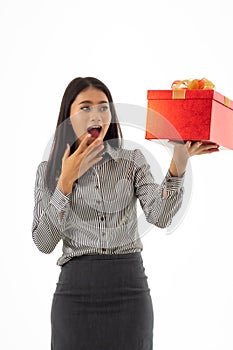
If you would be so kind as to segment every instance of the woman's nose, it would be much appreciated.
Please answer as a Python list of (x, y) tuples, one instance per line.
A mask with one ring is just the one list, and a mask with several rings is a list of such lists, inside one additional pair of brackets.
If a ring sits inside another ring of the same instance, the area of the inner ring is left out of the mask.
[(91, 115), (91, 121), (101, 121), (101, 117), (99, 113), (96, 111)]

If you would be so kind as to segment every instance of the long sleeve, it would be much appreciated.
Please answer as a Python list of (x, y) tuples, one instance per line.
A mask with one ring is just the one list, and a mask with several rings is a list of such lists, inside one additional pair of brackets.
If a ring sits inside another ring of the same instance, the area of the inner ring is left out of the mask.
[[(150, 167), (141, 151), (137, 148), (134, 152), (134, 161), (136, 166), (134, 183), (135, 189), (135, 193), (140, 202), (142, 208), (145, 214), (147, 221), (159, 227), (164, 228), (170, 225), (174, 216), (181, 206), (182, 202), (184, 189), (183, 187), (184, 175), (181, 177), (172, 177), (169, 171), (167, 173), (163, 181), (160, 185), (156, 183), (150, 170)], [(164, 197), (164, 190), (166, 194)]]
[(35, 244), (40, 251), (44, 253), (51, 253), (54, 249), (62, 237), (62, 233), (65, 228), (66, 222), (70, 207), (71, 193), (65, 196), (57, 187), (52, 195), (49, 191), (48, 191), (45, 184), (45, 178), (46, 168), (47, 162), (41, 162), (37, 169), (34, 192), (34, 205), (32, 229), (32, 237)]

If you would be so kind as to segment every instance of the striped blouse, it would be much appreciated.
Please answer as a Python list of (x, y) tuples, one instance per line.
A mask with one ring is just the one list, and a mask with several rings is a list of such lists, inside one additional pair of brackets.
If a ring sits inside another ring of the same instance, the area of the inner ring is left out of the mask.
[(34, 207), (32, 229), (32, 237), (35, 244), (42, 253), (51, 253), (61, 239), (63, 242), (62, 255), (56, 263), (61, 266), (74, 257), (86, 254), (114, 254), (136, 252), (140, 252), (143, 248), (138, 229), (137, 210), (137, 200), (138, 198), (147, 222), (162, 228), (169, 226), (174, 216), (181, 206), (184, 189), (183, 185), (184, 177), (172, 177), (169, 171), (160, 185), (155, 182), (149, 166), (143, 154), (139, 149), (129, 150), (122, 148), (118, 149), (110, 146), (106, 141), (103, 155), (103, 159), (92, 167), (74, 183), (71, 193), (65, 195), (56, 187), (54, 193), (48, 191), (45, 181), (45, 176), (47, 161), (41, 162), (37, 169), (34, 193)]

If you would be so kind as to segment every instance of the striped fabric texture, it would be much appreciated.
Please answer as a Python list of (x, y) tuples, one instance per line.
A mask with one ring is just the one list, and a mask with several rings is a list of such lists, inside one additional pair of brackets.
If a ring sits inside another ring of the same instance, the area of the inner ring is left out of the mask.
[(185, 177), (172, 177), (169, 170), (161, 184), (155, 183), (150, 167), (140, 149), (129, 150), (122, 148), (117, 149), (110, 146), (106, 141), (103, 155), (103, 159), (92, 167), (74, 183), (71, 194), (65, 195), (56, 187), (54, 194), (48, 191), (45, 181), (45, 176), (47, 161), (43, 161), (38, 165), (35, 182), (34, 197), (35, 202), (33, 214), (32, 233), (33, 240), (39, 250), (44, 253), (51, 253), (61, 239), (63, 243), (63, 255), (57, 260), (57, 265), (62, 265), (74, 257), (86, 254), (117, 254), (139, 252), (144, 248), (138, 231), (137, 210), (137, 198), (148, 222), (159, 227), (164, 228), (170, 225), (173, 218), (181, 206), (184, 190), (183, 183)]

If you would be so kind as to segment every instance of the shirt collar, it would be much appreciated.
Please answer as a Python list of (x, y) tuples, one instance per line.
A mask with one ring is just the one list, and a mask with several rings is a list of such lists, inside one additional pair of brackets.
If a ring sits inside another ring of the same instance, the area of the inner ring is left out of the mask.
[(105, 146), (103, 154), (108, 153), (112, 159), (116, 161), (118, 157), (119, 157), (117, 148), (113, 148), (107, 141), (104, 144)]

